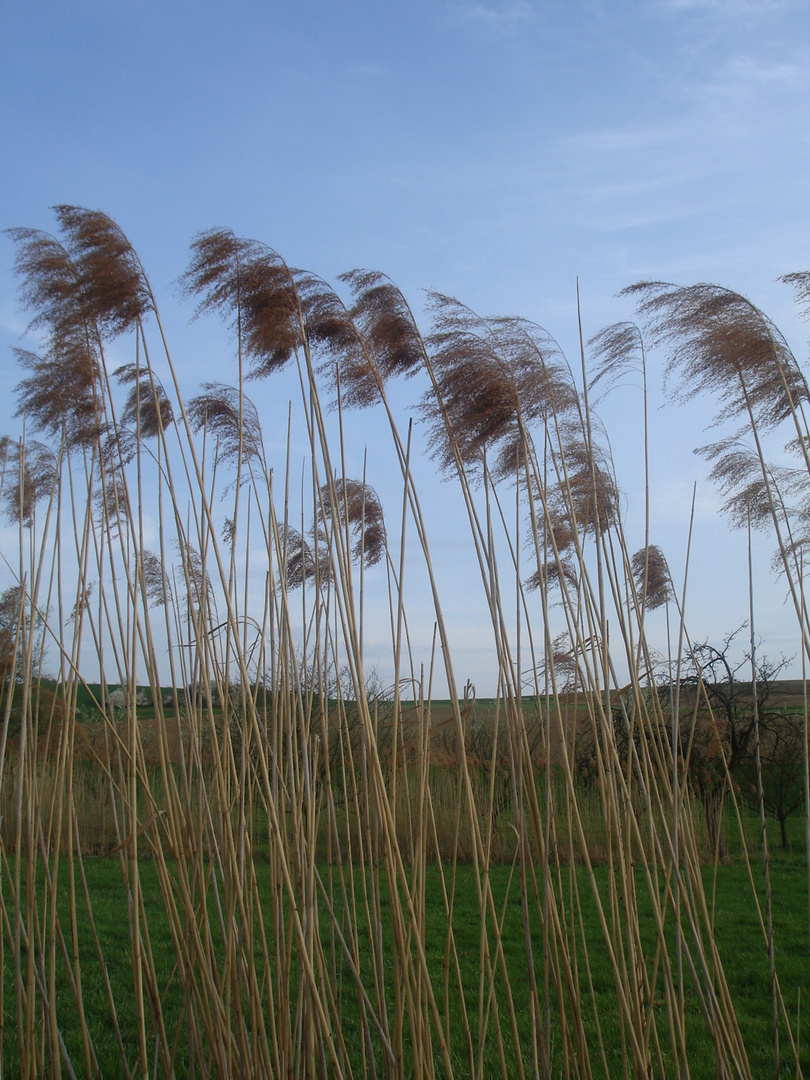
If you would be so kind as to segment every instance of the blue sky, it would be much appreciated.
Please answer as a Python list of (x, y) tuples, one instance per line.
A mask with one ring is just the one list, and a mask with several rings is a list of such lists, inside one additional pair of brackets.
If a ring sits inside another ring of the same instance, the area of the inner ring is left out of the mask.
[[(778, 275), (810, 267), (808, 216), (810, 164), (810, 13), (805, 0), (437, 0), (253, 2), (74, 0), (70, 3), (4, 4), (0, 18), (0, 226), (53, 227), (49, 206), (64, 202), (104, 209), (126, 230), (150, 274), (179, 364), (193, 380), (219, 376), (228, 341), (211, 323), (189, 325), (191, 310), (175, 289), (194, 233), (219, 224), (272, 245), (289, 261), (333, 280), (345, 268), (368, 266), (386, 270), (419, 309), (425, 288), (452, 294), (483, 314), (520, 314), (543, 324), (577, 362), (576, 281), (580, 279), (585, 336), (633, 312), (615, 293), (637, 280), (716, 281), (745, 293), (776, 320), (803, 361), (808, 333)], [(693, 481), (699, 482), (693, 620), (694, 637), (718, 637), (746, 618), (744, 542), (717, 519), (704, 464), (692, 455), (712, 408), (660, 408), (662, 357), (652, 357), (656, 535), (676, 572), (682, 564)], [(17, 303), (12, 242), (0, 237), (0, 372), (7, 387), (18, 379), (11, 350), (27, 322)], [(772, 652), (797, 652), (783, 588), (766, 570), (772, 544), (764, 542), (758, 556), (762, 631)], [(628, 398), (603, 406), (630, 517), (638, 510), (638, 432), (627, 430)], [(473, 631), (463, 572), (446, 582), (449, 608), (458, 612), (459, 648), (470, 670), (486, 671), (486, 629)], [(455, 566), (458, 541), (444, 521), (449, 489), (435, 483), (436, 547)], [(4, 430), (14, 430), (9, 397), (0, 404)]]

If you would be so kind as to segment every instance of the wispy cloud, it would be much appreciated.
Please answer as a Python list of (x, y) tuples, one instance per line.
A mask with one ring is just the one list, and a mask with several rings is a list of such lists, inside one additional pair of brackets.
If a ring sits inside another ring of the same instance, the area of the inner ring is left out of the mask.
[(455, 3), (449, 11), (452, 18), (455, 22), (475, 24), (499, 33), (512, 34), (525, 24), (534, 20), (537, 15), (536, 8), (526, 0), (509, 0), (503, 3), (487, 3), (477, 0), (473, 2)]
[(789, 0), (658, 0), (658, 6), (675, 12), (688, 11), (696, 11), (731, 19), (747, 16), (764, 17), (771, 15), (777, 10), (782, 9), (788, 6)]
[(381, 79), (386, 75), (386, 68), (382, 65), (378, 63), (368, 62), (359, 62), (351, 65), (348, 69), (349, 75), (357, 79), (362, 79), (368, 81), (373, 81)]
[(742, 92), (754, 93), (759, 96), (763, 90), (769, 93), (790, 92), (807, 84), (810, 79), (810, 72), (808, 68), (808, 50), (793, 55), (790, 60), (748, 56), (732, 57), (725, 66), (719, 77), (712, 81), (705, 89), (721, 89), (730, 94)]
[[(805, 156), (808, 139), (802, 124), (810, 82), (810, 51), (801, 42), (778, 53), (764, 40), (761, 48), (752, 42), (748, 52), (733, 52), (712, 65), (704, 64), (698, 74), (690, 64), (685, 74), (658, 86), (659, 102), (654, 121), (647, 109), (642, 115), (614, 125), (574, 130), (556, 137), (553, 154), (558, 172), (567, 176), (580, 213), (600, 229), (638, 228), (733, 209), (750, 214), (760, 206), (761, 185), (779, 161), (786, 174)], [(688, 0), (666, 0), (685, 4)]]
[(590, 131), (581, 131), (563, 135), (560, 139), (560, 143), (573, 150), (588, 154), (606, 154), (655, 149), (668, 144), (682, 135), (685, 126), (682, 121), (636, 126), (629, 125)]

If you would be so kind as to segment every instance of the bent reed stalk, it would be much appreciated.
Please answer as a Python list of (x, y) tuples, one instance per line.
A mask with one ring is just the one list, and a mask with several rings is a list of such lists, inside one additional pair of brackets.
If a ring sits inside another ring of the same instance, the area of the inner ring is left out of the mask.
[[(0, 495), (18, 530), (13, 612), (2, 626), (0, 949), (15, 982), (0, 1054), (0, 1076), (353, 1076), (703, 1076), (692, 1049), (698, 1039), (719, 1077), (753, 1074), (719, 949), (701, 866), (717, 855), (690, 787), (676, 722), (690, 722), (658, 689), (644, 625), (650, 611), (675, 597), (662, 554), (650, 542), (648, 509), (643, 550), (633, 555), (624, 534), (617, 480), (594, 413), (553, 338), (522, 319), (483, 319), (448, 297), (431, 297), (432, 332), (424, 338), (402, 294), (378, 272), (348, 273), (349, 302), (316, 276), (290, 268), (273, 250), (215, 229), (196, 238), (184, 285), (203, 313), (222, 314), (236, 338), (235, 387), (214, 383), (187, 399), (142, 264), (118, 226), (100, 212), (57, 207), (60, 239), (35, 230), (14, 230), (23, 298), (43, 339), (43, 354), (20, 353), (22, 438), (3, 441)], [(404, 436), (388, 388), (397, 375), (420, 377), (431, 452), (462, 494), (498, 663), (497, 698), (485, 718), (470, 684), (460, 690), (412, 461), (411, 429)], [(371, 406), (383, 410), (401, 480), (399, 530), (389, 532), (372, 477), (347, 476), (346, 413)], [(248, 379), (276, 378), (287, 368), (297, 382), (307, 457), (299, 489), (292, 406), (282, 461), (268, 462), (259, 413), (244, 390)], [(377, 694), (363, 651), (370, 566), (388, 586), (392, 693)], [(405, 578), (425, 574), (436, 627), (428, 671), (415, 663)], [(125, 943), (105, 941), (98, 895), (90, 883), (98, 858), (120, 886)], [(774, 972), (785, 1060), (800, 1054)], [(637, 338), (613, 334), (597, 343), (613, 366)], [(459, 924), (460, 892), (469, 865), (476, 924)], [(106, 356), (113, 338), (132, 347), (133, 360), (110, 373)], [(802, 396), (791, 368), (777, 385), (790, 394), (800, 438)], [(451, 703), (442, 713), (432, 695), (441, 667)], [(746, 412), (754, 422), (763, 397), (744, 385)], [(502, 500), (512, 483), (519, 503), (513, 524)], [(728, 789), (742, 839), (747, 829), (732, 784)], [(798, 612), (806, 619), (800, 580), (791, 579)], [(521, 579), (521, 546), (533, 560), (530, 578)], [(795, 547), (782, 543), (786, 571), (796, 562)], [(422, 561), (406, 558), (412, 531)], [(552, 637), (553, 608), (565, 631)]]

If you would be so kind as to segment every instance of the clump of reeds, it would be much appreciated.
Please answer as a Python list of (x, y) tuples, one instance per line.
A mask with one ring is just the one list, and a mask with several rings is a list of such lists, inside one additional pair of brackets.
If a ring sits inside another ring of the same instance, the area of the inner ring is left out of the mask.
[[(233, 380), (187, 395), (142, 264), (119, 227), (102, 213), (59, 206), (59, 239), (34, 230), (15, 230), (21, 288), (42, 353), (22, 353), (18, 397), (26, 437), (2, 442), (2, 503), (20, 531), (15, 586), (0, 634), (2, 685), (0, 905), (4, 970), (13, 970), (14, 1067), (23, 1075), (104, 1075), (94, 1009), (103, 1008), (122, 1076), (607, 1076), (617, 1039), (626, 1076), (687, 1075), (693, 1027), (705, 1029), (720, 1076), (750, 1074), (699, 868), (707, 852), (667, 703), (654, 686), (644, 615), (675, 598), (665, 558), (648, 536), (634, 557), (624, 535), (618, 481), (583, 379), (578, 381), (548, 333), (520, 319), (482, 318), (448, 297), (432, 297), (430, 333), (423, 335), (404, 297), (383, 274), (359, 269), (344, 276), (349, 299), (265, 246), (217, 229), (196, 238), (184, 284), (202, 315), (221, 314), (234, 334)], [(801, 440), (805, 383), (777, 331), (743, 303), (711, 289), (683, 293), (644, 286), (641, 306), (696, 386), (720, 389), (725, 409), (765, 426), (790, 417)], [(497, 660), (496, 700), (482, 721), (472, 687), (459, 688), (424, 511), (411, 467), (411, 441), (388, 397), (391, 379), (420, 379), (430, 450), (461, 491)], [(402, 480), (396, 528), (367, 476), (346, 476), (345, 422), (351, 408), (382, 408)], [(246, 384), (294, 370), (308, 455), (300, 490), (293, 485), (291, 451), (271, 462)], [(414, 530), (434, 605), (436, 633), (429, 671), (412, 662), (405, 584), (408, 531)], [(87, 859), (103, 852), (123, 886), (129, 952), (115, 956), (99, 932), (97, 899), (86, 885)], [(362, 628), (372, 566), (388, 584), (390, 693), (373, 693)], [(105, 981), (102, 1004), (85, 999), (84, 956), (91, 945), (103, 968), (112, 960), (131, 969), (131, 996)], [(477, 944), (471, 980), (457, 913), (460, 860), (470, 863)], [(611, 330), (596, 341), (608, 375), (638, 348), (638, 332)], [(91, 658), (101, 683), (92, 697), (92, 738), (77, 706)], [(599, 1004), (593, 972), (600, 955), (616, 986), (609, 1010)], [(105, 353), (112, 337), (133, 359), (110, 374)], [(432, 698), (439, 665), (451, 700), (441, 716)], [(493, 888), (493, 866), (510, 866), (504, 894)], [(512, 906), (519, 910), (519, 947), (505, 929)], [(172, 961), (166, 968), (156, 942), (168, 935)], [(56, 688), (44, 694), (47, 665), (56, 666)], [(161, 901), (147, 900), (146, 865)], [(585, 909), (594, 910), (598, 931), (586, 933)], [(4, 1035), (0, 1072), (13, 1053)]]

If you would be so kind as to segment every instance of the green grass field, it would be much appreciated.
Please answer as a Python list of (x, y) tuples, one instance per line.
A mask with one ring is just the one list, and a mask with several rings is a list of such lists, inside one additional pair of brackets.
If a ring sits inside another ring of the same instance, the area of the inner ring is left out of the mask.
[[(483, 1062), (483, 1076), (499, 1072), (494, 1039), (478, 1046), (481, 1001), (490, 1013), (488, 1024), (506, 1023), (505, 981), (496, 973), (493, 999), (481, 966), (480, 922), (472, 865), (457, 867), (453, 924), (459, 975), (447, 974), (447, 921), (439, 870), (428, 867), (424, 883), (425, 947), (435, 993), (446, 996), (446, 1020), (452, 1057), (460, 1076), (469, 1074)], [(117, 1040), (134, 1047), (137, 1036), (125, 887), (116, 859), (87, 859), (84, 866), (97, 936), (103, 947), (103, 963), (85, 910), (78, 910), (79, 954), (86, 1024), (93, 1041), (102, 1077), (123, 1076)], [(712, 905), (714, 934), (745, 1041), (752, 1075), (774, 1075), (767, 946), (752, 903), (747, 869), (739, 860), (704, 872), (705, 890)], [(607, 1074), (596, 1065), (596, 1075), (621, 1075), (627, 1040), (615, 1007), (616, 988), (584, 868), (561, 868), (561, 880), (570, 918), (581, 920), (581, 931), (588, 943), (588, 966), (580, 943), (577, 955), (580, 1002), (593, 1050), (601, 1041)], [(772, 864), (777, 969), (794, 1036), (801, 1041), (801, 1068), (810, 1068), (810, 1053), (805, 1049), (803, 1007), (810, 991), (810, 953), (807, 930), (807, 871), (801, 859), (783, 856)], [(155, 866), (145, 861), (140, 868), (149, 947), (160, 982), (164, 1021), (176, 1050), (176, 1076), (192, 1076), (187, 1027), (177, 975), (174, 947)], [(528, 989), (520, 883), (507, 865), (490, 868), (493, 892), (503, 924), (503, 951), (520, 1046), (529, 1047), (532, 1015)], [(697, 1079), (715, 1077), (714, 1056), (694, 992), (686, 988), (686, 1005), (690, 1074)], [(352, 972), (344, 959), (341, 980), (346, 992), (341, 1007), (341, 1044), (355, 1072), (363, 1070), (369, 1048), (361, 1044)], [(17, 1076), (14, 969), (6, 943), (3, 967), (3, 1076)], [(74, 1062), (82, 1060), (81, 1030), (65, 965), (60, 963), (55, 998), (66, 1048)], [(262, 973), (263, 957), (254, 957), (264, 985), (264, 1008), (279, 1009), (279, 972), (285, 983), (290, 1007), (300, 1006), (298, 971), (283, 958), (270, 957), (270, 969)], [(552, 1011), (547, 1031), (555, 1077), (566, 1073), (566, 1056), (576, 1050), (564, 1045)], [(660, 1060), (667, 1074), (673, 1073), (672, 1054), (665, 1036), (663, 992), (652, 986), (653, 1011), (661, 1029)], [(636, 873), (642, 935), (649, 959), (655, 951), (655, 935), (640, 873)], [(390, 897), (384, 877), (379, 882), (384, 952), (391, 957)], [(274, 900), (266, 865), (255, 868), (268, 926), (272, 924)], [(537, 918), (530, 919), (533, 960), (539, 971), (543, 969), (542, 935)], [(321, 906), (321, 931), (323, 951), (339, 950)], [(608, 868), (595, 868), (595, 884), (605, 896), (608, 892)], [(397, 972), (386, 971), (388, 1005), (393, 1010)], [(222, 936), (210, 944), (221, 960), (227, 944)], [(318, 870), (324, 879), (338, 871), (323, 864)], [(41, 868), (36, 889), (47, 888)], [(60, 901), (60, 917), (68, 919), (67, 905)], [(354, 885), (360, 893), (362, 884), (356, 871)], [(506, 1068), (517, 1074), (514, 1056)], [(116, 1021), (112, 1020), (110, 997), (114, 1000)], [(511, 1037), (504, 1042), (514, 1055)], [(208, 906), (216, 907), (212, 889)]]

